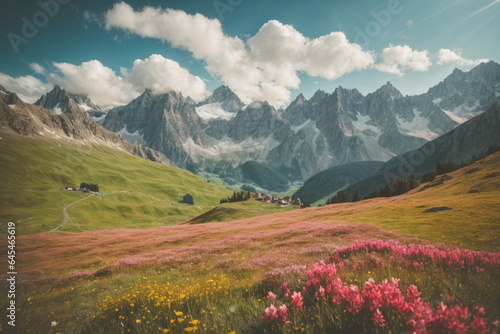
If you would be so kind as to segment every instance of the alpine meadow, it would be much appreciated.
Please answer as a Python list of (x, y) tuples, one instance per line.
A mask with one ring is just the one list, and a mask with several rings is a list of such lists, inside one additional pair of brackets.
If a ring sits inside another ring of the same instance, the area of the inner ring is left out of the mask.
[(498, 41), (500, 2), (463, 0), (312, 1), (180, 0), (158, 1), (7, 0), (0, 11), (0, 164), (0, 332), (18, 334), (302, 333), (307, 334), (419, 333), (500, 334), (500, 45)]

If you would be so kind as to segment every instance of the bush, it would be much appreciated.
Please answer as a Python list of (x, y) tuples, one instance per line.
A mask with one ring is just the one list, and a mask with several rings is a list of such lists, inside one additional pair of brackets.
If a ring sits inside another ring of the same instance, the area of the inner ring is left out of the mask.
[(187, 194), (185, 195), (184, 195), (182, 200), (179, 202), (187, 204), (194, 205), (194, 200), (192, 196), (193, 195)]

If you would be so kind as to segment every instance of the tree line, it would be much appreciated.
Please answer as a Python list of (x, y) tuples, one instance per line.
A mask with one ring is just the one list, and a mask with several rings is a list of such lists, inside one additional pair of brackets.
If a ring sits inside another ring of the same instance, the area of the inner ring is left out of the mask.
[(249, 199), (252, 197), (250, 192), (249, 191), (245, 192), (245, 191), (236, 192), (234, 190), (232, 196), (229, 196), (220, 200), (220, 204), (227, 203), (239, 202), (248, 200)]
[[(496, 145), (491, 145), (484, 153), (477, 155), (473, 155), (470, 159), (458, 164), (450, 162), (438, 162), (435, 169), (424, 173), (421, 180), (412, 174), (409, 178), (399, 178), (391, 180), (390, 182), (383, 187), (371, 191), (364, 199), (368, 199), (380, 197), (391, 197), (403, 194), (419, 186), (421, 182), (424, 183), (433, 181), (438, 175), (449, 173), (472, 164), (478, 160), (482, 159), (496, 152), (500, 151), (500, 147)], [(347, 190), (341, 190), (337, 192), (335, 196), (327, 200), (327, 205), (336, 203), (355, 202), (362, 200), (361, 195), (357, 188), (352, 198), (350, 196)]]
[[(383, 187), (374, 190), (369, 193), (364, 199), (368, 199), (380, 197), (388, 197), (397, 196), (405, 193), (419, 186), (421, 181), (413, 175), (408, 178), (399, 178), (391, 180), (390, 182)], [(362, 200), (362, 198), (359, 190), (357, 188), (352, 198), (350, 196), (347, 190), (341, 190), (337, 192), (335, 196), (327, 200), (326, 204), (329, 205), (330, 204), (350, 202), (357, 202)]]
[(88, 183), (84, 182), (81, 182), (80, 187), (80, 189), (88, 189), (90, 191), (95, 192), (99, 192), (99, 185), (97, 184)]

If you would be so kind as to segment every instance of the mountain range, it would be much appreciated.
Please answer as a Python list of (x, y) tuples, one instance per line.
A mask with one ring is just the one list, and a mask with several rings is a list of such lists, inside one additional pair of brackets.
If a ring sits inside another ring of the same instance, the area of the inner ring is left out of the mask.
[(459, 165), (463, 162), (468, 162), (471, 158), (485, 153), (490, 148), (495, 147), (500, 147), (500, 103), (494, 103), (487, 111), (460, 125), (451, 131), (442, 136), (431, 141), (416, 149), (394, 158), (382, 165), (377, 172), (360, 181), (350, 185), (347, 189), (351, 196), (354, 194), (357, 188), (362, 196), (366, 196), (370, 191), (385, 186), (390, 180), (402, 177), (407, 178), (413, 174), (419, 177), (428, 171), (435, 170), (438, 162), (448, 162)]
[[(84, 100), (76, 100), (69, 94), (56, 85), (50, 95), (44, 96), (34, 104), (25, 103), (14, 93), (8, 91), (0, 85), (0, 125), (4, 131), (11, 131), (24, 136), (53, 138), (60, 140), (74, 141), (82, 145), (104, 145), (150, 160), (174, 167), (175, 164), (163, 154), (150, 148), (131, 144), (117, 134), (107, 130), (96, 123), (91, 117), (76, 101), (82, 102)], [(37, 104), (53, 105), (52, 111)]]
[[(85, 97), (72, 95), (57, 86), (37, 101), (39, 105), (58, 112), (67, 104), (66, 99), (70, 99), (82, 110), (87, 110), (92, 117), (107, 129), (119, 134), (130, 143), (145, 146), (162, 153), (178, 166), (202, 175), (220, 177), (229, 182), (251, 182), (261, 185), (280, 179), (276, 184), (283, 185), (281, 177), (290, 182), (300, 183), (321, 171), (348, 163), (362, 161), (388, 161), (397, 156), (415, 149), (447, 133), (468, 120), (484, 112), (494, 103), (500, 101), (500, 65), (493, 62), (480, 64), (467, 73), (456, 69), (444, 80), (424, 94), (413, 96), (404, 96), (389, 82), (374, 92), (365, 96), (355, 89), (337, 88), (332, 94), (319, 90), (308, 100), (301, 93), (287, 108), (278, 110), (265, 101), (255, 101), (246, 106), (227, 86), (218, 87), (209, 98), (197, 104), (180, 93), (172, 91), (165, 94), (157, 95), (148, 90), (126, 105), (109, 110), (106, 114)], [(269, 177), (268, 181), (257, 180), (258, 173), (243, 173), (241, 166), (250, 161), (253, 166), (265, 171)]]

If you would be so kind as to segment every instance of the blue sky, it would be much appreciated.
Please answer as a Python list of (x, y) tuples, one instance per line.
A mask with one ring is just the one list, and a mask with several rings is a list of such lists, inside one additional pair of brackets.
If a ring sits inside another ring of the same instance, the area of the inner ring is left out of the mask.
[[(500, 46), (498, 40), (500, 29), (500, 0), (459, 0), (317, 1), (283, 0), (267, 1), (233, 0), (203, 1), (199, 0), (123, 1), (41, 0), (53, 11), (57, 2), (57, 13), (44, 14), (40, 1), (5, 1), (0, 16), (0, 84), (18, 93), (27, 100), (32, 100), (58, 83), (73, 93), (87, 94), (104, 107), (124, 104), (147, 87), (161, 93), (169, 89), (176, 89), (199, 100), (221, 84), (227, 84), (245, 100), (265, 99), (277, 106), (288, 104), (300, 91), (309, 98), (318, 88), (330, 92), (340, 85), (349, 88), (357, 88), (364, 94), (372, 92), (389, 80), (404, 94), (419, 94), (441, 81), (456, 67), (467, 70), (484, 60), (500, 61)], [(36, 31), (26, 29), (26, 23), (35, 24)]]

